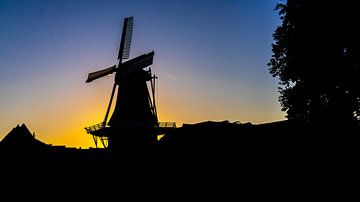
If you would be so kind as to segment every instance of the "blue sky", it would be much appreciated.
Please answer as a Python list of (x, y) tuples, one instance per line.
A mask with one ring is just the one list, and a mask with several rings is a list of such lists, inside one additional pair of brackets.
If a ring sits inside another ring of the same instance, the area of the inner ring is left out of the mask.
[(0, 139), (17, 124), (25, 123), (32, 130), (38, 133), (38, 137), (48, 143), (61, 144), (73, 146), (89, 146), (92, 142), (83, 129), (87, 125), (95, 124), (101, 121), (105, 113), (114, 76), (109, 76), (89, 84), (85, 83), (87, 73), (115, 64), (120, 40), (123, 18), (129, 16), (134, 16), (134, 31), (130, 57), (134, 57), (152, 50), (156, 51), (152, 70), (158, 77), (158, 109), (160, 121), (176, 121), (178, 125), (209, 120), (224, 120), (259, 123), (285, 119), (278, 100), (277, 81), (268, 72), (267, 64), (271, 56), (272, 33), (280, 23), (277, 13), (274, 8), (278, 0), (261, 0), (177, 1), (173, 0), (159, 1), (83, 1), (79, 0), (73, 1), (62, 0), (14, 1), (0, 0)]

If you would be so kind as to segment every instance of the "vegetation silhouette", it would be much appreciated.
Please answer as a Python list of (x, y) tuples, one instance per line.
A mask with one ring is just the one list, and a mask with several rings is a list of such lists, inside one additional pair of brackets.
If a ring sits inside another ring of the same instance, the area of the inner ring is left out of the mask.
[[(271, 75), (280, 78), (280, 101), (287, 114), (288, 120), (262, 124), (257, 124), (223, 121), (219, 122), (209, 121), (192, 124), (184, 124), (180, 127), (162, 127), (157, 121), (156, 111), (149, 100), (150, 94), (144, 91), (140, 105), (147, 104), (138, 113), (151, 114), (145, 119), (140, 119), (145, 126), (149, 119), (153, 130), (148, 127), (125, 127), (117, 125), (117, 119), (127, 124), (129, 120), (124, 114), (131, 114), (131, 110), (127, 109), (127, 113), (120, 113), (123, 108), (117, 110), (110, 127), (106, 127), (107, 111), (103, 124), (87, 129), (90, 134), (100, 138), (107, 137), (111, 142), (110, 147), (102, 149), (97, 148), (81, 149), (50, 145), (37, 140), (25, 125), (17, 126), (0, 142), (0, 164), (10, 167), (31, 167), (102, 168), (118, 168), (140, 166), (138, 167), (169, 164), (189, 167), (204, 166), (210, 168), (217, 166), (229, 168), (288, 167), (331, 167), (356, 165), (354, 161), (356, 154), (355, 136), (359, 131), (359, 87), (356, 82), (359, 77), (359, 34), (356, 28), (356, 6), (352, 4), (337, 4), (330, 2), (316, 3), (305, 0), (288, 0), (286, 4), (279, 4), (275, 7), (279, 12), (283, 23), (274, 33), (273, 55), (269, 63)], [(118, 67), (122, 67), (121, 58), (119, 64), (90, 74), (87, 80), (91, 81), (114, 72), (122, 72)], [(129, 17), (130, 26), (124, 25), (123, 37), (127, 40), (122, 42), (127, 58), (130, 50), (132, 22)], [(134, 77), (149, 74), (143, 68), (152, 63), (153, 52), (134, 59), (148, 58), (138, 69)], [(142, 85), (129, 85), (126, 90), (133, 92), (133, 86), (137, 89), (144, 89), (149, 78), (141, 79)], [(135, 102), (130, 100), (117, 100), (130, 106)], [(153, 138), (160, 132), (165, 135), (157, 141)], [(121, 80), (115, 80), (113, 92), (117, 84)], [(120, 79), (122, 73), (117, 74), (116, 79)], [(136, 59), (127, 64), (136, 63)], [(119, 50), (119, 55), (125, 54)], [(112, 92), (109, 107), (113, 96)], [(136, 119), (142, 117), (130, 117)]]
[(360, 87), (357, 82), (360, 77), (360, 35), (358, 27), (358, 20), (360, 16), (357, 5), (352, 1), (333, 2), (329, 1), (290, 0), (285, 4), (278, 4), (276, 7), (282, 19), (282, 25), (277, 28), (274, 34), (273, 54), (269, 64), (271, 74), (280, 79), (280, 102), (289, 119), (298, 119), (306, 122), (314, 128), (321, 129), (326, 129), (330, 127), (352, 127), (359, 124), (360, 110)]

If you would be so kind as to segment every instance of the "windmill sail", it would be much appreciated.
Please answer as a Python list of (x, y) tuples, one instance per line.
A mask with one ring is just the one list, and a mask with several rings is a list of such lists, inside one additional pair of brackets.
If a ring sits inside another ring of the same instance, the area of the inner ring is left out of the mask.
[(105, 69), (94, 72), (88, 74), (88, 79), (87, 77), (86, 83), (88, 83), (92, 81), (105, 76), (114, 72), (115, 70), (116, 65), (114, 65)]
[(121, 61), (123, 59), (128, 59), (130, 54), (130, 49), (132, 37), (133, 29), (133, 17), (129, 17), (124, 19), (124, 22), (122, 34), (119, 51), (118, 55), (118, 59)]

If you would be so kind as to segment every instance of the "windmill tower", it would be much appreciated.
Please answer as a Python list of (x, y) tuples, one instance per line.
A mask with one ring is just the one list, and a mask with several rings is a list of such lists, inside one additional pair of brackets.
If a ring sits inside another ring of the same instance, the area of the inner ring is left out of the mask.
[[(110, 99), (103, 122), (99, 124), (85, 128), (88, 134), (92, 134), (96, 147), (99, 139), (104, 147), (108, 147), (112, 149), (118, 149), (126, 145), (139, 146), (150, 143), (156, 140), (155, 130), (158, 126), (158, 122), (155, 97), (155, 82), (157, 78), (151, 71), (149, 66), (153, 64), (154, 51), (139, 56), (125, 62), (121, 61), (124, 59), (129, 59), (133, 27), (133, 17), (124, 18), (123, 28), (118, 56), (118, 64), (95, 72), (89, 73), (88, 77), (86, 81), (88, 83), (113, 73), (115, 73), (115, 78)], [(117, 97), (113, 113), (108, 122), (108, 117), (116, 89), (117, 89)]]

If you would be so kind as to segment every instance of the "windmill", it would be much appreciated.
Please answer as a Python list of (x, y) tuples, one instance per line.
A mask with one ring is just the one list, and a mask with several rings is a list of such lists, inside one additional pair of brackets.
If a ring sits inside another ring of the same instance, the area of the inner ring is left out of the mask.
[[(154, 51), (141, 55), (123, 63), (123, 59), (129, 59), (133, 28), (133, 17), (129, 17), (124, 19), (123, 27), (118, 55), (118, 64), (95, 72), (89, 73), (88, 77), (86, 81), (88, 83), (113, 73), (115, 73), (115, 78), (109, 102), (103, 122), (89, 127), (85, 127), (87, 133), (92, 134), (96, 147), (99, 139), (104, 147), (114, 148), (128, 141), (132, 142), (136, 141), (141, 142), (152, 141), (154, 134), (154, 128), (158, 127), (158, 122), (155, 97), (155, 82), (157, 78), (152, 72), (149, 66), (153, 64)], [(112, 115), (108, 122), (108, 118), (116, 89), (117, 89), (117, 97), (115, 106)], [(148, 87), (148, 81), (151, 85)]]

